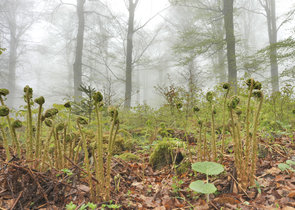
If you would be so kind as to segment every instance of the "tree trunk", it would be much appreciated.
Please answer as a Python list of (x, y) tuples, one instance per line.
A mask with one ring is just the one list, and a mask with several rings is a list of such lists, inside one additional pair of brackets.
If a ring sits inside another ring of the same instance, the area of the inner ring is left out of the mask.
[(279, 90), (279, 77), (278, 68), (277, 49), (276, 45), (277, 41), (277, 34), (276, 15), (276, 9), (275, 0), (268, 0), (270, 1), (265, 1), (265, 9), (267, 16), (268, 33), (270, 46), (270, 54), (271, 76), (272, 92), (278, 92)]
[[(221, 43), (217, 45), (217, 60), (218, 64), (219, 82), (221, 83), (226, 82), (226, 77), (227, 77), (225, 65), (225, 57), (224, 48), (224, 44), (222, 41)], [(218, 38), (218, 40), (224, 40), (224, 35), (225, 33), (223, 25), (223, 20), (221, 19), (217, 21), (217, 25), (215, 24), (213, 24), (217, 34)], [(218, 0), (217, 3), (218, 8), (222, 8), (222, 2)]]
[(218, 49), (218, 64), (219, 78), (219, 82), (222, 83), (226, 81), (226, 76), (225, 61), (225, 57), (223, 49)]
[(75, 100), (80, 100), (78, 99), (82, 96), (82, 92), (78, 90), (80, 89), (79, 88), (82, 83), (82, 60), (83, 52), (84, 32), (85, 23), (84, 14), (84, 8), (85, 0), (77, 0), (77, 6), (78, 26), (78, 30), (76, 40), (77, 38), (76, 45), (76, 50), (75, 59), (73, 67), (74, 79), (74, 92)]
[(236, 64), (235, 45), (234, 27), (233, 16), (233, 4), (234, 0), (223, 0), (224, 6), (224, 21), (226, 36), (227, 51), (228, 69), (228, 81), (235, 87), (235, 91), (237, 91), (237, 68)]
[(9, 68), (8, 81), (8, 87), (10, 92), (10, 96), (8, 98), (8, 105), (12, 107), (14, 106), (15, 99), (16, 95), (16, 73), (17, 53), (17, 49), (18, 41), (16, 33), (16, 19), (15, 12), (17, 11), (11, 11), (11, 14), (9, 18), (9, 29), (10, 33), (9, 52), (9, 63), (8, 70)]
[(194, 104), (193, 105), (194, 94), (196, 90), (196, 83), (195, 85), (196, 77), (195, 66), (194, 59), (190, 61), (188, 65), (188, 71), (189, 75), (188, 80), (188, 89), (189, 93), (188, 100), (188, 104), (189, 108), (192, 108)]
[(129, 9), (128, 7), (129, 13), (128, 27), (127, 40), (126, 59), (126, 69), (125, 93), (125, 97), (124, 108), (129, 109), (131, 105), (132, 83), (132, 74), (133, 62), (132, 58), (133, 50), (133, 44), (134, 24), (134, 15), (138, 0), (136, 0), (134, 3), (133, 0), (129, 0)]

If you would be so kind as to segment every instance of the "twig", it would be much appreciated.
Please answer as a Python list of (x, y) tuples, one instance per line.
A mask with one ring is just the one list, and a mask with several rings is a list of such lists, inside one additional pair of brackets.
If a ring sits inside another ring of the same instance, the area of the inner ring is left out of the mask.
[(272, 149), (276, 151), (274, 152), (276, 152), (282, 156), (286, 158), (287, 158), (287, 156), (281, 153), (276, 147), (270, 145), (264, 144), (260, 144), (264, 146)]
[[(120, 164), (125, 166), (127, 169), (127, 166), (129, 166), (127, 162), (123, 160), (118, 161), (120, 160), (116, 159), (114, 159), (116, 162)], [(135, 174), (137, 178), (139, 178), (142, 182), (143, 179), (144, 178), (133, 170), (129, 170), (134, 174)]]
[[(88, 172), (87, 172), (76, 164), (66, 156), (64, 155), (65, 158), (74, 166), (81, 171), (88, 175)], [(100, 182), (92, 175), (91, 174), (92, 180), (93, 180), (98, 183)]]
[[(50, 194), (48, 193), (54, 189), (54, 188), (55, 187), (51, 186), (44, 192), (48, 194)], [(39, 195), (37, 199), (33, 201), (35, 202), (33, 203), (36, 203), (43, 197)], [(48, 204), (46, 203), (44, 204), (43, 204), (40, 206), (36, 208), (38, 209)]]
[(247, 193), (242, 187), (239, 183), (231, 173), (229, 173), (229, 174), (236, 183), (245, 194), (249, 199), (251, 199)]
[(78, 206), (77, 206), (75, 210), (81, 209), (79, 208), (86, 202), (84, 201)]
[(11, 164), (7, 163), (10, 165), (14, 167), (22, 169), (30, 174), (30, 175), (36, 183), (42, 194), (48, 205), (49, 204), (50, 206), (50, 203), (48, 199), (46, 194), (45, 194), (43, 189), (40, 184), (36, 178), (33, 174), (33, 172), (30, 168), (26, 168), (13, 164)]
[(23, 191), (21, 191), (19, 195), (15, 201), (14, 202), (11, 208), (9, 209), (12, 210), (13, 210), (17, 204), (21, 197), (23, 193)]
[(47, 204), (51, 205), (48, 199), (48, 198), (40, 184), (36, 178), (33, 174), (32, 170), (30, 169), (26, 169), (30, 172), (29, 173), (34, 180), (37, 184), (43, 196), (47, 203)]
[(212, 201), (210, 201), (210, 204), (217, 210), (219, 209), (214, 205)]
[(15, 160), (16, 159), (17, 159), (13, 154), (13, 157), (5, 164), (4, 165), (1, 169), (0, 167), (0, 172), (2, 169), (6, 169), (6, 168), (8, 164), (9, 163)]

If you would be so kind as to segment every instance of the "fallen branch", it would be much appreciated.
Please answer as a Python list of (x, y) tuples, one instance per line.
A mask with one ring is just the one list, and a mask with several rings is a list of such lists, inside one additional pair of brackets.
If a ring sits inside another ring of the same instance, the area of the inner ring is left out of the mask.
[[(74, 166), (81, 171), (87, 175), (88, 175), (90, 174), (76, 164), (66, 156), (64, 155), (65, 158)], [(98, 183), (100, 182), (92, 175), (91, 174), (92, 180), (93, 180)]]
[(21, 191), (17, 198), (14, 202), (11, 208), (9, 209), (12, 210), (16, 207), (16, 206), (21, 197), (23, 193), (23, 191)]

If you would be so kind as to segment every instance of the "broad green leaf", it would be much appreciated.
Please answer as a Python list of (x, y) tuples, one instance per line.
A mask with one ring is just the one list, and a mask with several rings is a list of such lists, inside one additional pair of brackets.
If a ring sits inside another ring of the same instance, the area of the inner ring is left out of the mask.
[(295, 161), (289, 160), (287, 160), (286, 163), (291, 166), (291, 165), (295, 165)]
[(278, 168), (282, 171), (284, 171), (288, 169), (291, 169), (290, 165), (284, 163), (280, 163), (279, 165), (278, 163)]
[(206, 161), (204, 162), (199, 162), (192, 164), (192, 169), (195, 171), (209, 175), (217, 175), (223, 172), (224, 171), (224, 167), (220, 164), (214, 162), (210, 162)]
[(204, 183), (204, 182), (200, 180), (196, 180), (198, 181), (192, 182), (189, 186), (189, 188), (196, 192), (204, 194), (210, 194), (216, 192), (217, 189), (214, 184), (208, 183)]

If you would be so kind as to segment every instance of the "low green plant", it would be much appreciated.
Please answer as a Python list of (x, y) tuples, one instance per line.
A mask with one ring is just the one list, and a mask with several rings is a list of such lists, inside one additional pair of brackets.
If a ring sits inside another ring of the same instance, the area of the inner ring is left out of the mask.
[[(78, 210), (84, 210), (88, 209), (92, 210), (97, 209), (97, 204), (96, 204), (89, 202), (86, 204), (84, 204), (80, 206)], [(65, 208), (67, 209), (65, 210), (76, 210), (78, 206), (71, 201), (71, 202), (67, 204)]]
[(31, 108), (33, 101), (32, 102), (33, 93), (33, 89), (27, 85), (27, 86), (24, 87), (24, 91), (25, 95), (24, 94), (24, 99), (27, 104), (27, 133), (26, 154), (27, 158), (33, 159), (33, 151), (34, 147), (33, 142), (33, 133), (32, 116), (32, 106)]
[(89, 209), (93, 210), (97, 208), (97, 204), (96, 204), (89, 202), (88, 201), (87, 205)]
[(101, 209), (104, 210), (106, 209), (104, 208), (111, 209), (118, 209), (122, 206), (118, 204), (113, 204), (113, 201), (111, 200), (110, 199), (109, 204), (102, 204)]
[[(237, 174), (238, 180), (241, 184), (242, 188), (246, 188), (250, 185), (254, 185), (254, 179), (256, 170), (256, 166), (258, 149), (257, 132), (258, 132), (259, 120), (264, 96), (262, 91), (260, 90), (262, 87), (261, 83), (253, 79), (249, 79), (245, 82), (248, 87), (248, 92), (245, 121), (242, 123), (247, 125), (245, 127), (241, 126), (241, 122), (244, 117), (242, 115), (242, 111), (241, 107), (238, 107), (242, 98), (237, 96), (232, 96), (228, 104), (228, 108), (230, 116), (231, 133), (233, 141), (235, 164), (237, 170)], [(256, 109), (253, 110), (254, 114), (252, 112), (252, 119), (250, 120), (251, 100), (253, 96), (256, 100)], [(253, 121), (251, 128), (253, 129), (250, 133), (250, 121)], [(242, 141), (245, 139), (245, 142)]]
[(84, 204), (80, 206), (79, 210), (86, 210), (88, 206), (87, 204)]
[(5, 116), (8, 124), (9, 129), (12, 139), (13, 144), (17, 147), (17, 156), (21, 156), (20, 152), (20, 148), (19, 143), (17, 140), (16, 134), (15, 136), (13, 130), (13, 129), (9, 115), (9, 109), (6, 105), (5, 107), (4, 98), (5, 97), (9, 94), (9, 90), (5, 89), (0, 89), (0, 93), (1, 111), (1, 116)]
[(66, 210), (75, 210), (77, 207), (78, 206), (71, 201), (70, 203), (66, 205)]
[(73, 173), (70, 169), (66, 168), (60, 170), (63, 172), (68, 176), (74, 175), (73, 174)]
[(260, 184), (256, 179), (255, 182), (255, 186), (254, 186), (257, 190), (260, 195), (262, 191), (261, 190), (262, 186), (263, 188), (264, 186)]
[(177, 195), (178, 195), (181, 188), (181, 185), (185, 182), (182, 180), (177, 178), (179, 177), (175, 176), (172, 178), (172, 183), (171, 188), (172, 186), (172, 192)]
[(223, 112), (222, 121), (222, 140), (221, 153), (222, 157), (224, 153), (224, 148), (225, 136), (226, 124), (225, 126), (226, 112), (226, 106), (228, 97), (230, 90), (230, 84), (228, 83), (224, 83), (223, 85), (223, 89), (227, 91), (226, 92), (224, 96)]
[(198, 114), (200, 110), (199, 107), (195, 106), (194, 108), (193, 106), (193, 112), (195, 115), (198, 121), (199, 129), (199, 137), (197, 141), (197, 155), (198, 161), (202, 161), (200, 160), (203, 158), (202, 151), (202, 129), (203, 125), (202, 120), (199, 119), (199, 115)]
[(105, 193), (104, 191), (104, 187), (105, 183), (104, 176), (103, 156), (103, 150), (102, 123), (101, 108), (103, 104), (103, 97), (101, 93), (100, 92), (96, 92), (93, 96), (94, 103), (96, 116), (97, 122), (96, 127), (97, 125), (96, 132), (97, 132), (96, 137), (96, 155), (97, 155), (95, 163), (96, 173), (96, 178), (99, 182), (96, 187), (96, 192), (97, 196), (99, 194), (103, 195)]
[(37, 121), (37, 134), (35, 143), (36, 147), (36, 151), (34, 152), (36, 152), (35, 156), (38, 160), (39, 159), (41, 155), (40, 156), (41, 152), (40, 140), (42, 125), (42, 107), (45, 102), (45, 100), (43, 96), (37, 98), (33, 101), (39, 105)]
[(106, 170), (105, 185), (106, 191), (105, 196), (106, 200), (109, 200), (110, 196), (111, 169), (111, 159), (113, 155), (114, 141), (115, 143), (117, 133), (118, 133), (119, 128), (118, 111), (115, 107), (111, 107), (109, 108), (109, 112), (111, 119), (111, 125), (109, 133), (108, 147), (108, 151), (106, 163)]
[(211, 113), (210, 111), (211, 117), (211, 151), (212, 155), (211, 160), (216, 161), (217, 161), (217, 150), (216, 145), (215, 128), (215, 117), (216, 111), (215, 107), (213, 103), (213, 92), (210, 91), (206, 93), (206, 98), (209, 103), (211, 108)]
[(206, 161), (204, 162), (199, 162), (192, 164), (192, 169), (197, 172), (202, 173), (206, 175), (206, 182), (199, 180), (192, 182), (189, 186), (189, 188), (196, 192), (204, 194), (208, 195), (207, 196), (207, 202), (209, 202), (209, 194), (215, 193), (217, 190), (217, 189), (214, 184), (210, 183), (209, 182), (209, 176), (214, 175), (218, 175), (224, 171), (224, 167), (220, 164), (214, 162), (210, 162)]
[(295, 172), (295, 169), (291, 166), (295, 166), (295, 161), (291, 160), (287, 160), (286, 163), (282, 163), (278, 164), (278, 168), (282, 171), (288, 171), (286, 172), (292, 171), (290, 172)]
[[(4, 127), (1, 123), (0, 125), (0, 129), (2, 136), (3, 140), (3, 144), (6, 154), (6, 161), (9, 161), (11, 158), (11, 154), (10, 154), (8, 142), (7, 137), (5, 132)], [(0, 108), (1, 109), (1, 106)], [(1, 113), (1, 110), (0, 111)]]
[(82, 132), (81, 125), (87, 125), (88, 123), (86, 119), (82, 117), (78, 117), (76, 121), (79, 132), (82, 139), (82, 145), (84, 152), (84, 164), (85, 164), (88, 177), (88, 182), (90, 189), (90, 199), (93, 200), (94, 200), (94, 192), (93, 187), (92, 176), (90, 168), (89, 155), (87, 147), (87, 142), (84, 133)]

